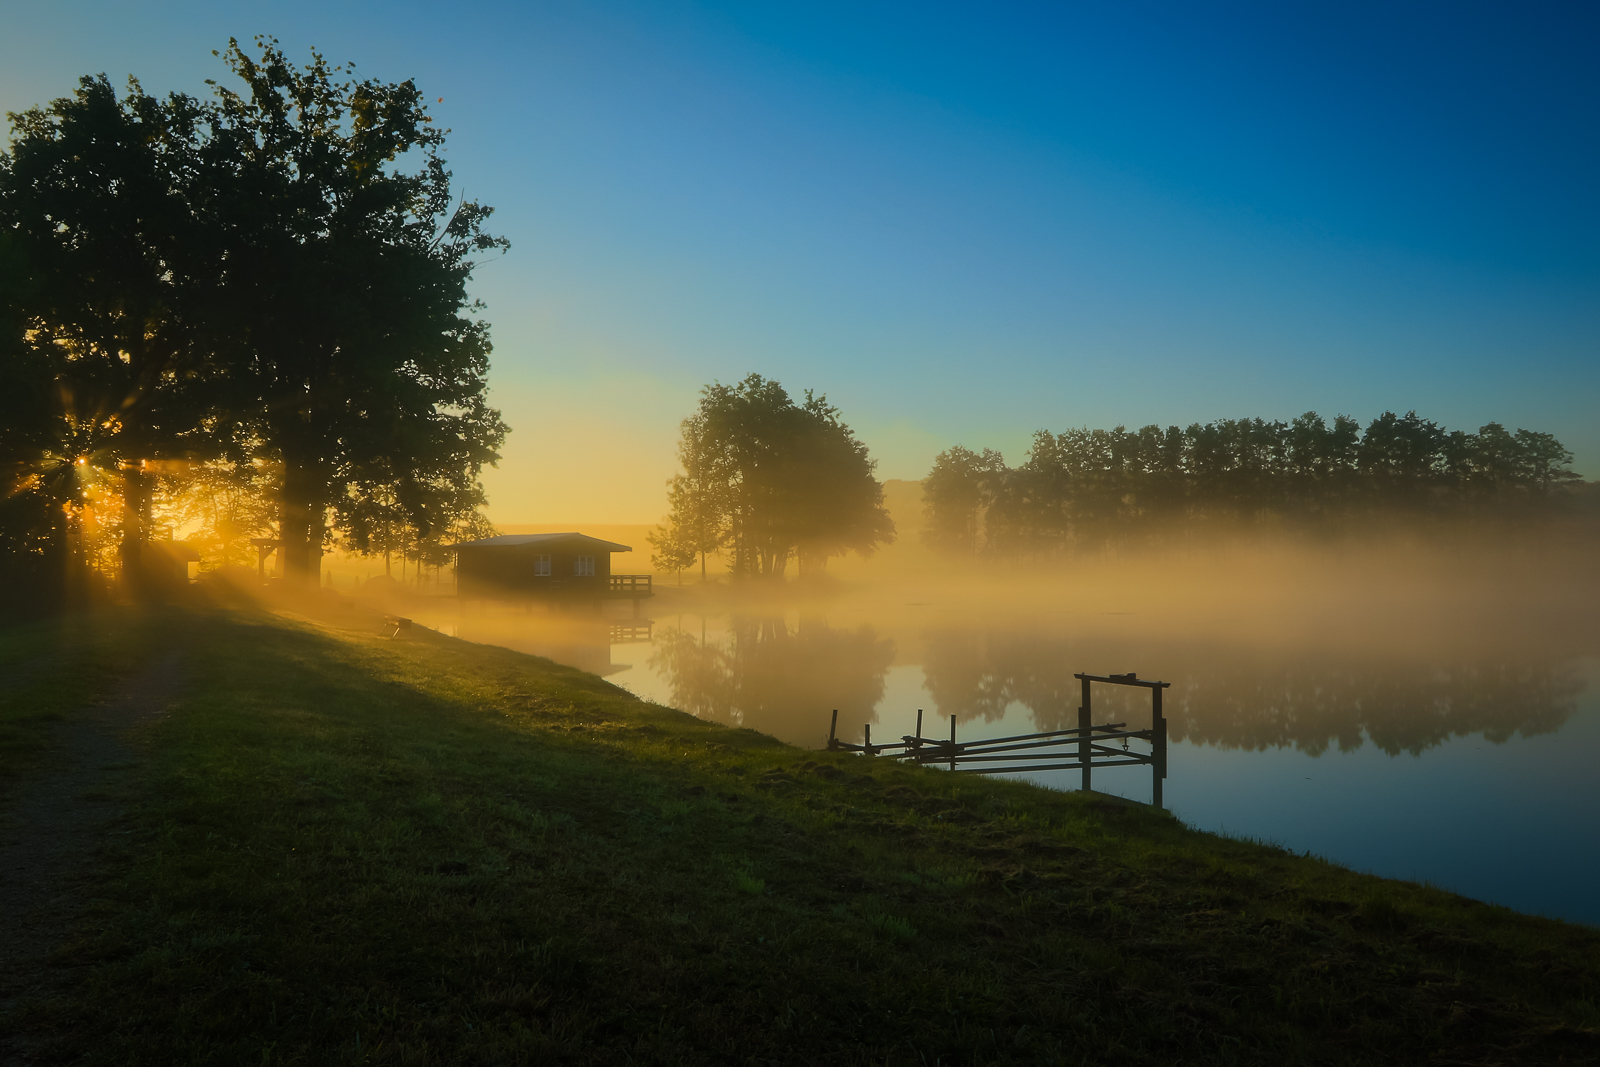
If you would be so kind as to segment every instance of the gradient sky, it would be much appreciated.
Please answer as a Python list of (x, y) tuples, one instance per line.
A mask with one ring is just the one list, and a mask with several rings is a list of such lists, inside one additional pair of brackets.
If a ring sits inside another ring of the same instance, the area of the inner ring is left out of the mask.
[(494, 395), (513, 429), (501, 466), (486, 477), (496, 522), (651, 522), (661, 517), (678, 424), (705, 383), (755, 372), (826, 393), (880, 460), (880, 477), (919, 478), (945, 446), (1000, 447), (1017, 462), (1033, 429), (1346, 413), (1361, 419), (1410, 409), (1461, 430), (1492, 421), (1557, 433), (1588, 478), (1600, 475), (1600, 7), (1590, 3), (1204, 3), (1030, 4), (700, 3), (157, 3), (0, 0), (0, 110), (17, 110), (69, 92), (80, 73), (137, 74), (149, 90), (204, 92), (204, 79), (227, 77), (211, 49), (269, 32), (295, 56), (312, 47), (383, 80), (416, 78), (451, 134), (448, 153), (461, 190), (497, 208), (492, 227), (512, 240), (511, 253), (481, 266), (475, 286), (495, 330)]

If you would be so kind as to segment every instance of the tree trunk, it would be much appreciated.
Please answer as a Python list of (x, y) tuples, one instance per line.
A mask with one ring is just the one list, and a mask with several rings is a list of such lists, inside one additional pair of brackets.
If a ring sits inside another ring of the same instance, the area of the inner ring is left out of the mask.
[(323, 487), (309, 464), (293, 461), (286, 455), (284, 463), (284, 481), (280, 499), (279, 539), (282, 544), (280, 550), (280, 565), (285, 581), (297, 585), (320, 585), (320, 556), (325, 517), (321, 501)]
[(321, 564), (327, 520), (327, 509), (319, 503), (312, 508), (308, 529), (306, 552), (306, 566), (304, 577), (306, 584), (320, 587), (322, 579)]
[(121, 580), (125, 589), (133, 595), (140, 596), (148, 592), (150, 583), (146, 565), (144, 547), (148, 539), (149, 521), (152, 499), (150, 478), (141, 465), (128, 467), (124, 475), (122, 534), (119, 548)]

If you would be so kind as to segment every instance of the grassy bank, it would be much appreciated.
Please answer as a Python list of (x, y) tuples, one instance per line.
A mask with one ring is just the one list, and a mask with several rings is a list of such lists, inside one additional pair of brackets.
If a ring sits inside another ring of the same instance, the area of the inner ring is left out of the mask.
[(146, 658), (159, 637), (147, 614), (110, 609), (97, 614), (72, 616), (62, 619), (0, 627), (0, 798), (17, 779), (49, 762), (51, 729), (62, 716), (106, 696)]
[[(784, 1063), (1583, 1063), (1600, 1056), (1600, 933), (1480, 904), (1445, 892), (1355, 874), (1316, 859), (1191, 831), (1164, 815), (1025, 786), (805, 752), (635, 700), (597, 678), (532, 657), (429, 634), (392, 642), (352, 609), (332, 620), (243, 612), (168, 617), (164, 635), (187, 650), (187, 693), (147, 737), (148, 767), (76, 944), (62, 961), (77, 967), (69, 994), (5, 1021), (54, 1033), (59, 1057), (93, 1063)], [(69, 657), (118, 632), (131, 649), (149, 628), (126, 616), (111, 625), (34, 631)]]

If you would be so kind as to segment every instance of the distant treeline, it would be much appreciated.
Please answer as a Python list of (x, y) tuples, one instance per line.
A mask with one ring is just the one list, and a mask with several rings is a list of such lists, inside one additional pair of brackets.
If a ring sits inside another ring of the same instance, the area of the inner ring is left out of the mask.
[(1525, 523), (1560, 512), (1567, 485), (1577, 481), (1572, 454), (1551, 434), (1488, 424), (1474, 433), (1448, 430), (1411, 412), (1401, 417), (1388, 411), (1365, 427), (1343, 415), (1329, 423), (1312, 411), (1289, 422), (1242, 418), (1188, 426), (1038, 431), (1024, 463), (1010, 468), (998, 451), (954, 447), (938, 455), (924, 486), (926, 540), (937, 549), (960, 553), (1034, 555), (1126, 544), (1171, 544), (1211, 530), (1234, 532), (1242, 526), (1274, 526), (1335, 533), (1393, 518)]

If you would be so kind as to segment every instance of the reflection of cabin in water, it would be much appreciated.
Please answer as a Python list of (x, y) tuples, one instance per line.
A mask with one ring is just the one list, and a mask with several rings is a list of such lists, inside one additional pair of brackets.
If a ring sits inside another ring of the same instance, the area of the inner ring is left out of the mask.
[(462, 599), (545, 599), (598, 600), (618, 598), (637, 600), (652, 595), (650, 575), (612, 574), (610, 554), (631, 551), (631, 547), (572, 532), (498, 536), (456, 545), (458, 594)]

